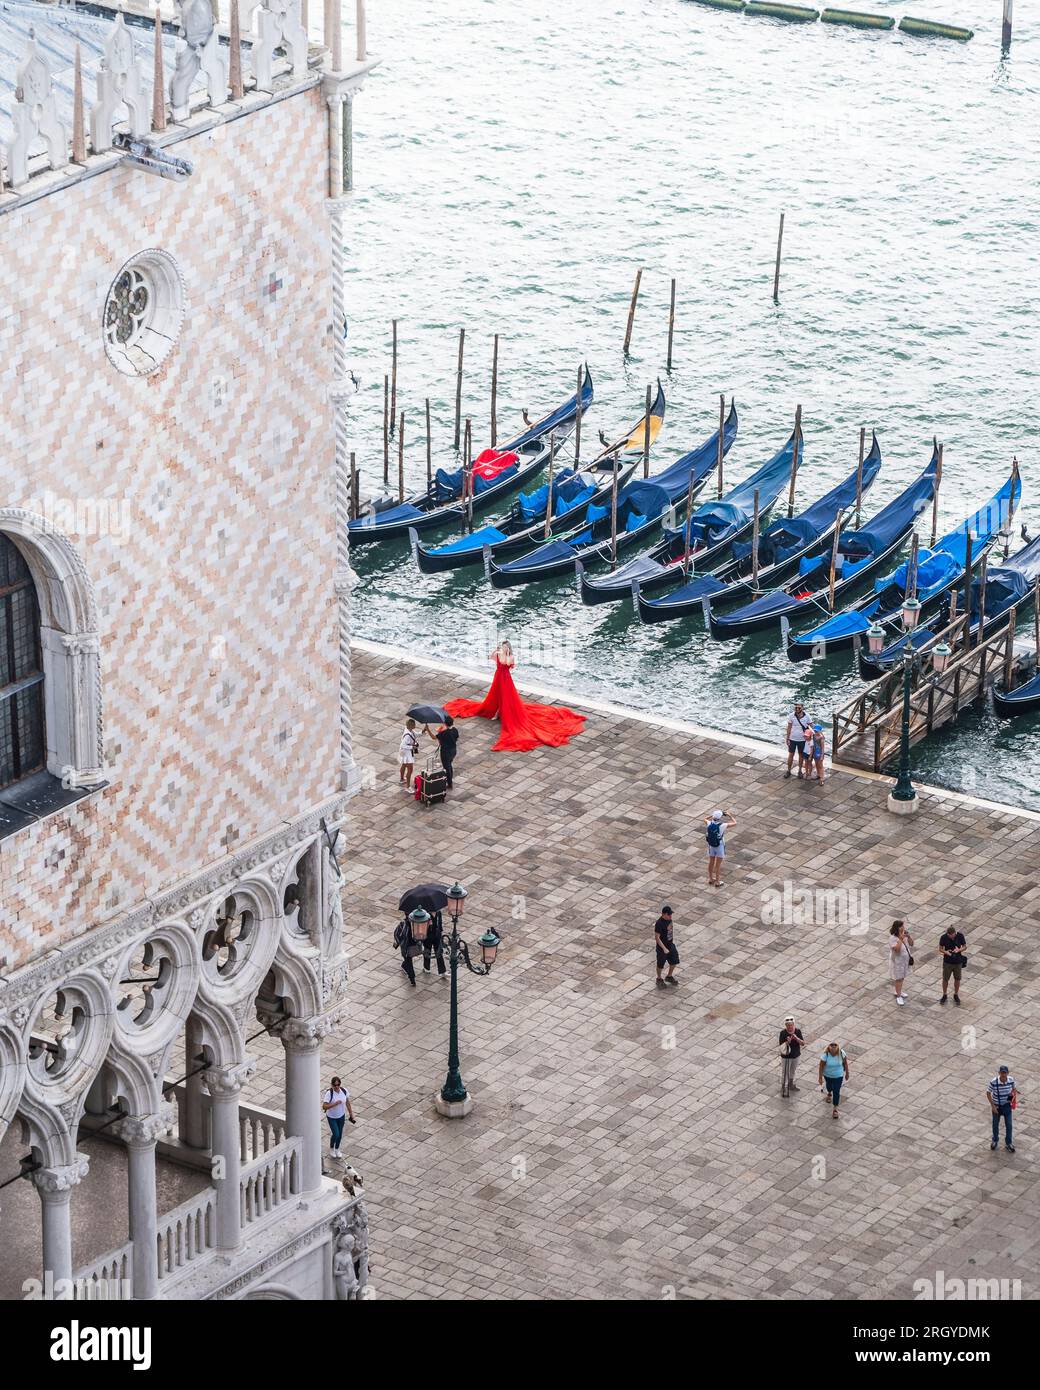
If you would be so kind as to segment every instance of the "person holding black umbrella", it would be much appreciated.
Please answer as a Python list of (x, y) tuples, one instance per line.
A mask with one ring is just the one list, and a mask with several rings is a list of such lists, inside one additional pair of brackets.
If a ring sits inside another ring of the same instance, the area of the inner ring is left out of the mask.
[(448, 791), (453, 789), (453, 765), (457, 750), (459, 736), (457, 731), (454, 727), (454, 719), (449, 715), (445, 715), (443, 727), (434, 735), (429, 728), (425, 725), (425, 733), (439, 744), (440, 759), (446, 775)]

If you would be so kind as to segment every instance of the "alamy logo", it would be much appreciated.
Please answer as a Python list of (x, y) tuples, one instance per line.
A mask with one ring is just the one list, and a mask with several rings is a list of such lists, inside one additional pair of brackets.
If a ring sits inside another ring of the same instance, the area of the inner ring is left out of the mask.
[(818, 925), (845, 928), (852, 936), (868, 933), (870, 918), (868, 889), (835, 887), (831, 888), (796, 888), (791, 881), (785, 881), (781, 890), (767, 889), (763, 891), (761, 918), (762, 924), (781, 926)]
[(124, 544), (130, 537), (132, 525), (131, 503), (128, 498), (88, 497), (73, 498), (57, 496), (47, 490), (41, 499), (34, 499), (27, 509), (41, 516), (51, 531), (78, 537), (109, 537), (118, 544)]
[(151, 1366), (151, 1329), (147, 1327), (83, 1327), (76, 1319), (67, 1327), (57, 1327), (52, 1330), (50, 1356), (53, 1361), (122, 1361), (131, 1362), (134, 1370), (148, 1370)]
[(1020, 1279), (994, 1278), (989, 1279), (946, 1277), (944, 1270), (937, 1270), (934, 1279), (922, 1278), (915, 1280), (912, 1286), (916, 1301), (1016, 1301), (1022, 1298)]

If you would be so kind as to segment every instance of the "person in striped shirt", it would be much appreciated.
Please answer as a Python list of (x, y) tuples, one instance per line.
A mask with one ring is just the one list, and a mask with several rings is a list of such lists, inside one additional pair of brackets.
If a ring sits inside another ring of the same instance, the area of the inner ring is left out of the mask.
[(1007, 1066), (1000, 1066), (998, 1073), (988, 1084), (987, 1094), (992, 1114), (992, 1135), (991, 1150), (998, 1148), (1000, 1119), (1003, 1115), (1005, 1123), (1005, 1147), (1008, 1152), (1015, 1153), (1013, 1142), (1012, 1107), (1017, 1101), (1017, 1092), (1014, 1079), (1010, 1074)]

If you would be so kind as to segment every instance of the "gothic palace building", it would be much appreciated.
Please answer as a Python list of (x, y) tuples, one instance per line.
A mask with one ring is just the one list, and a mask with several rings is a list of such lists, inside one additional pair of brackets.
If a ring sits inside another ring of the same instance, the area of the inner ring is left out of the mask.
[[(348, 491), (343, 281), (353, 99), (369, 70), (361, 1), (345, 26), (340, 0), (309, 16), (302, 0), (182, 0), (170, 5), (0, 0), (0, 262), (3, 266), (0, 446), (0, 1296), (151, 1299), (354, 1298), (367, 1278), (367, 1219), (359, 1192), (322, 1172), (321, 1043), (342, 1012), (346, 972), (337, 842), (357, 780), (351, 749)], [(266, 1030), (284, 1047), (285, 1114), (250, 1106), (250, 1037)]]

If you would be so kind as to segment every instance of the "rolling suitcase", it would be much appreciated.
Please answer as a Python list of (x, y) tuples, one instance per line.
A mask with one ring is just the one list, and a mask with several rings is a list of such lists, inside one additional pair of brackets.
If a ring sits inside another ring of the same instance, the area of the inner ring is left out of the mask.
[(426, 769), (420, 774), (421, 780), (419, 788), (418, 798), (424, 806), (428, 807), (445, 802), (447, 787), (447, 777), (443, 768), (431, 759), (427, 764)]

